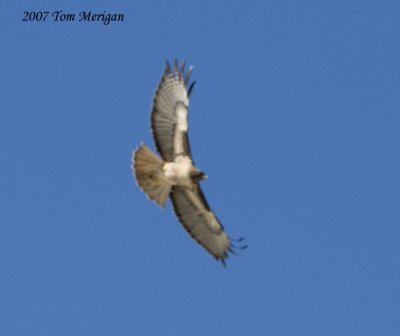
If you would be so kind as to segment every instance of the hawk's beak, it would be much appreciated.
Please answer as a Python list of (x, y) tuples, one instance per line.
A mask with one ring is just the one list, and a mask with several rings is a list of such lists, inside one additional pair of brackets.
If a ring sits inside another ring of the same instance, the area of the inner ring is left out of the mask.
[(191, 178), (195, 181), (199, 181), (203, 180), (208, 179), (208, 176), (203, 172), (199, 170), (197, 170), (193, 175), (192, 173)]

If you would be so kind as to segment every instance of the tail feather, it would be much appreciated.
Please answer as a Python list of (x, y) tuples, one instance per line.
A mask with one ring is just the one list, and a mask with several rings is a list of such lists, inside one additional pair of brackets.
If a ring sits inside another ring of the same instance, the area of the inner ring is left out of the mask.
[(167, 183), (163, 177), (163, 166), (164, 162), (144, 144), (142, 144), (132, 153), (132, 167), (138, 184), (142, 190), (146, 193), (149, 198), (153, 200), (162, 207), (164, 207), (170, 192), (171, 186)]

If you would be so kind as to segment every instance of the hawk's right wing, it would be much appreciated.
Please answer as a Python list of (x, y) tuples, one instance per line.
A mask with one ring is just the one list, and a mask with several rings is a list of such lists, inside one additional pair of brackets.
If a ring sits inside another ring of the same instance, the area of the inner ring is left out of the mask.
[(177, 186), (172, 187), (170, 195), (174, 210), (179, 220), (190, 235), (214, 257), (225, 265), (225, 260), (228, 256), (228, 252), (234, 253), (232, 244), (229, 238), (224, 231), (223, 227), (215, 215), (210, 208), (198, 183), (194, 190)]

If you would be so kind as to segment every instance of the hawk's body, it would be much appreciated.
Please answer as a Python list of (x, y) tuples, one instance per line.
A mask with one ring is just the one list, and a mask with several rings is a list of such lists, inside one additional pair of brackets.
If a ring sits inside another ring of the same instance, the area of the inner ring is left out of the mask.
[(161, 159), (142, 143), (132, 156), (134, 173), (140, 187), (148, 196), (163, 208), (169, 195), (176, 215), (185, 228), (193, 238), (218, 260), (221, 260), (224, 264), (229, 252), (233, 253), (231, 241), (223, 230), (222, 226), (210, 208), (200, 188), (199, 182), (208, 177), (195, 166), (192, 159), (188, 139), (188, 117), (189, 97), (194, 84), (189, 85), (191, 66), (185, 74), (185, 66), (183, 62), (179, 70), (175, 60), (173, 73), (168, 63), (157, 89), (154, 99), (151, 115), (151, 128), (157, 149), (161, 155)]

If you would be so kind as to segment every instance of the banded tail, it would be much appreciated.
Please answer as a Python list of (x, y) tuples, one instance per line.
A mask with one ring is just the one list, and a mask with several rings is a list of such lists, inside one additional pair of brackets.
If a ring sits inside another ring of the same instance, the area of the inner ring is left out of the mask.
[(164, 162), (144, 144), (141, 144), (132, 154), (132, 168), (138, 184), (142, 190), (146, 193), (148, 197), (156, 202), (159, 206), (163, 208), (169, 195), (171, 187), (165, 180), (163, 170)]

